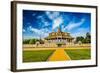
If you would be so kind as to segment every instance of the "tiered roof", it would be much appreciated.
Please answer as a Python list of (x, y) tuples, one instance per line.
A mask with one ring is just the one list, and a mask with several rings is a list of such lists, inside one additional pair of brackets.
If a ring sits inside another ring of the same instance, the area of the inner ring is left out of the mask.
[(59, 27), (57, 32), (55, 32), (49, 33), (49, 36), (44, 39), (49, 39), (47, 40), (51, 39), (55, 39), (59, 38), (66, 39), (73, 39), (73, 37), (71, 37), (70, 33), (64, 32), (61, 31)]

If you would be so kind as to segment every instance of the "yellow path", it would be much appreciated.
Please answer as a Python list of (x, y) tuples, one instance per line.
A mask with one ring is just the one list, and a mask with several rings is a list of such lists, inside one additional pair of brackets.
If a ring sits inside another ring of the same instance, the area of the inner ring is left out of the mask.
[(56, 50), (48, 59), (48, 61), (61, 61), (70, 60), (70, 58), (64, 50), (65, 49), (56, 49)]

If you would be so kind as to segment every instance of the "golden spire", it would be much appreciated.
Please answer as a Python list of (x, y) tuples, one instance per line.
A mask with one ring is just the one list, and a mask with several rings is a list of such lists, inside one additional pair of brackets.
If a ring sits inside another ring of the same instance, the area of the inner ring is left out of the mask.
[(61, 30), (58, 26), (58, 32), (61, 32)]

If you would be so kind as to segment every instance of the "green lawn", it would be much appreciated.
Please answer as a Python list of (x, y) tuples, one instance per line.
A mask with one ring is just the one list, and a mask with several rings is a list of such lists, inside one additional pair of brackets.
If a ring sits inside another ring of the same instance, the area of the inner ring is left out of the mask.
[(70, 50), (65, 50), (65, 51), (69, 56), (72, 60), (81, 60), (90, 59), (91, 57), (91, 50), (89, 49), (74, 49)]
[(50, 55), (55, 51), (53, 50), (41, 50), (37, 51), (23, 51), (23, 62), (37, 62), (46, 61)]

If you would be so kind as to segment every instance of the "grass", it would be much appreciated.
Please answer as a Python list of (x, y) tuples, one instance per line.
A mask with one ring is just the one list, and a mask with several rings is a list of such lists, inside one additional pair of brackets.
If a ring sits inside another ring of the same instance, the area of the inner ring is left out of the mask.
[(36, 51), (23, 51), (23, 62), (39, 62), (46, 61), (50, 55), (55, 51), (53, 50), (40, 50)]
[(91, 50), (89, 49), (74, 49), (70, 50), (65, 50), (65, 51), (69, 56), (72, 60), (81, 60), (90, 59), (91, 57)]

